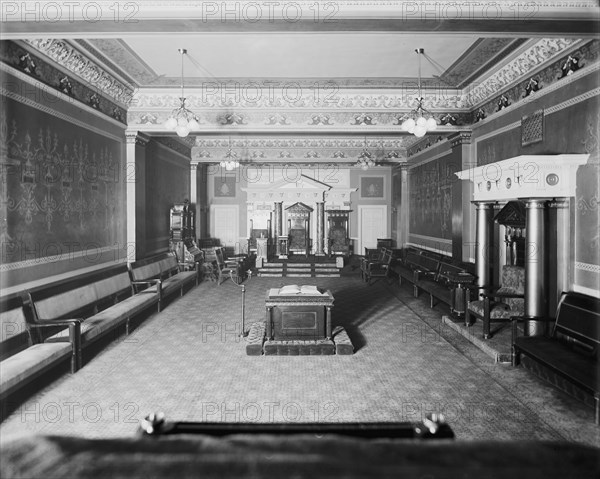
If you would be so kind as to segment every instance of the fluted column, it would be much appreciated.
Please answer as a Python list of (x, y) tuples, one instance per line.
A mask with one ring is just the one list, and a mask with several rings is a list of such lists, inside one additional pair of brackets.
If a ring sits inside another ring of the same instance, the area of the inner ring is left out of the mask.
[(545, 331), (545, 323), (534, 319), (548, 316), (548, 287), (546, 246), (546, 205), (547, 199), (541, 198), (525, 199), (526, 209), (526, 240), (525, 263), (525, 316), (533, 319), (525, 321), (525, 334), (529, 336), (543, 335)]
[(491, 254), (493, 247), (493, 203), (487, 202), (474, 202), (476, 206), (476, 236), (475, 255), (477, 282), (477, 286), (489, 286), (492, 279), (492, 263), (493, 259)]
[(316, 255), (324, 255), (324, 240), (325, 236), (324, 225), (324, 202), (316, 202), (316, 237)]

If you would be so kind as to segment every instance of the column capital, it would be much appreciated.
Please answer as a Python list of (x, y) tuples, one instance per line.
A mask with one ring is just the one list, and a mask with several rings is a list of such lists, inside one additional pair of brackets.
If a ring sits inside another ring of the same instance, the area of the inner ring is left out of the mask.
[(452, 148), (465, 144), (471, 144), (471, 135), (472, 135), (471, 131), (461, 131), (449, 136), (448, 139), (450, 142)]
[(127, 144), (134, 144), (139, 145), (145, 147), (151, 139), (149, 137), (143, 134), (138, 131), (125, 131), (126, 140)]
[(497, 203), (497, 201), (471, 201), (471, 203), (475, 205), (477, 210), (478, 209), (487, 209), (494, 208), (494, 207)]
[(524, 201), (526, 209), (543, 209), (548, 206), (548, 202), (553, 200), (553, 198), (522, 198), (519, 200)]
[(198, 164), (196, 163), (190, 163), (190, 170), (192, 171), (196, 171), (198, 168)]
[(557, 209), (565, 209), (569, 207), (570, 202), (568, 198), (555, 198), (549, 201), (547, 206), (550, 208)]

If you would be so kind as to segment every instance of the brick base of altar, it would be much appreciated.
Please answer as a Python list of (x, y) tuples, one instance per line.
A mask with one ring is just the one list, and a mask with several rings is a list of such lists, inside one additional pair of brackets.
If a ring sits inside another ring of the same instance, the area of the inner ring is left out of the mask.
[(347, 333), (343, 327), (338, 326), (333, 330), (332, 339), (302, 340), (297, 339), (291, 340), (266, 340), (266, 322), (255, 322), (250, 326), (250, 330), (246, 340), (246, 353), (253, 356), (270, 355), (352, 355), (355, 350)]

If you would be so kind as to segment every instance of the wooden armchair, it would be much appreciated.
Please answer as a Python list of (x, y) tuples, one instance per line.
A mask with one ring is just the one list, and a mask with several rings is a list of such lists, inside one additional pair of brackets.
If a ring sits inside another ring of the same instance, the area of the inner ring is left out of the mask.
[(231, 260), (225, 260), (224, 248), (216, 248), (215, 251), (216, 256), (217, 284), (219, 285), (230, 277), (236, 284), (240, 284), (242, 280), (241, 267), (240, 262)]
[(471, 317), (480, 318), (483, 322), (483, 335), (484, 339), (489, 339), (492, 335), (490, 329), (490, 323), (503, 321), (509, 322), (511, 317), (516, 316), (522, 316), (524, 313), (524, 293), (525, 271), (522, 266), (504, 265), (502, 272), (502, 284), (500, 288), (493, 290), (489, 290), (485, 287), (480, 287), (470, 286), (469, 289), (484, 290), (481, 294), (482, 299), (478, 299), (473, 301), (469, 300), (466, 308), (465, 321), (466, 326), (470, 326), (472, 323)]
[(381, 248), (380, 257), (374, 261), (364, 257), (361, 262), (361, 275), (364, 281), (371, 285), (371, 280), (374, 278), (385, 278), (389, 277), (392, 258), (392, 251), (386, 248)]

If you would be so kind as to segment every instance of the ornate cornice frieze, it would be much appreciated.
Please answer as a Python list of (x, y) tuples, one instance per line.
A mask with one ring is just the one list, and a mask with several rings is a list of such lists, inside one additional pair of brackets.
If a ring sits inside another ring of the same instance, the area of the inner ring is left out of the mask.
[[(318, 92), (313, 89), (296, 86), (288, 88), (273, 88), (269, 86), (250, 83), (246, 85), (226, 85), (221, 89), (188, 88), (186, 92), (186, 106), (193, 110), (209, 109), (264, 110), (301, 110), (305, 109), (316, 110), (379, 110), (386, 111), (393, 110), (409, 111), (416, 106), (416, 86), (393, 94), (375, 89), (356, 92), (332, 89), (329, 93)], [(141, 89), (132, 100), (131, 111), (173, 109), (180, 105), (180, 92), (175, 89)], [(469, 107), (460, 90), (439, 87), (433, 91), (423, 90), (424, 107), (433, 111), (458, 110), (468, 111)]]
[[(34, 95), (28, 95), (26, 89), (19, 88), (15, 91), (12, 87), (16, 86), (11, 82), (6, 80), (0, 87), (0, 96), (4, 96), (12, 99), (53, 116), (110, 139), (121, 142), (123, 138), (110, 133), (107, 129), (88, 121), (84, 121), (53, 108), (55, 102), (41, 102), (40, 99), (52, 94), (61, 99), (68, 99), (67, 96), (58, 91), (48, 91), (45, 85), (38, 80), (7, 65), (0, 63), (0, 74), (8, 72), (16, 78), (22, 81), (30, 84), (33, 88)], [(83, 104), (81, 108), (91, 113), (98, 114), (94, 109)], [(104, 119), (123, 128), (124, 125), (111, 118)]]
[(501, 91), (508, 87), (514, 82), (529, 74), (538, 67), (559, 55), (565, 50), (580, 42), (580, 40), (571, 38), (542, 38), (532, 45), (527, 47), (524, 51), (508, 62), (498, 70), (488, 76), (480, 82), (476, 82), (465, 89), (466, 100), (470, 107), (474, 108), (480, 105), (489, 99), (496, 96)]
[[(192, 162), (205, 163), (219, 162), (225, 155), (230, 147), (241, 159), (255, 163), (279, 163), (294, 162), (317, 163), (342, 163), (355, 164), (360, 154), (365, 147), (365, 140), (361, 138), (316, 138), (296, 137), (272, 138), (254, 138), (250, 140), (237, 138), (232, 140), (222, 137), (198, 137), (192, 151)], [(377, 139), (369, 138), (367, 142), (367, 147), (380, 164), (403, 163), (406, 159), (404, 144), (406, 140), (402, 138), (389, 139), (385, 138)]]
[(79, 49), (74, 47), (71, 43), (60, 39), (35, 39), (24, 41), (37, 51), (45, 55), (69, 71), (78, 78), (86, 82), (101, 93), (122, 105), (128, 105), (134, 92), (134, 86), (122, 82), (91, 59)]
[(126, 109), (114, 102), (109, 97), (105, 96), (100, 88), (91, 88), (87, 82), (78, 81), (77, 77), (70, 77), (64, 74), (64, 70), (57, 67), (55, 61), (46, 61), (44, 57), (36, 55), (35, 51), (29, 43), (18, 44), (12, 41), (0, 42), (0, 61), (5, 64), (6, 68), (13, 69), (23, 75), (24, 79), (30, 83), (38, 82), (43, 85), (42, 92), (49, 88), (59, 94), (63, 94), (65, 99), (71, 99), (79, 101), (84, 105), (121, 123), (125, 123)]

